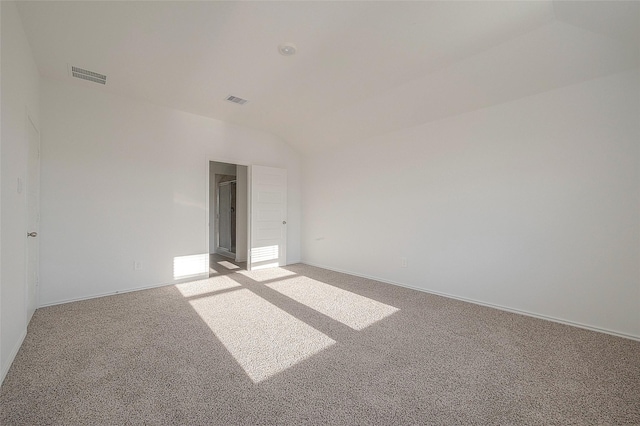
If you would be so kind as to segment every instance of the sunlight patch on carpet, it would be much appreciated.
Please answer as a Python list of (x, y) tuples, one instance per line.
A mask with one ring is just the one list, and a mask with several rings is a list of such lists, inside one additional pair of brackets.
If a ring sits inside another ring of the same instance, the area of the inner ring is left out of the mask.
[(251, 271), (239, 271), (239, 273), (252, 279), (253, 281), (260, 282), (295, 276), (297, 275), (297, 273), (281, 268), (271, 268), (267, 269), (263, 269)]
[(240, 267), (228, 261), (218, 261), (217, 264), (222, 266), (230, 270), (240, 269)]
[(361, 330), (398, 311), (399, 309), (371, 299), (307, 277), (301, 277), (294, 279), (284, 280), (266, 285), (282, 294), (356, 330)]
[(254, 383), (260, 382), (308, 358), (335, 343), (332, 339), (248, 290), (239, 290), (190, 301), (191, 305), (235, 359)]
[(184, 283), (175, 285), (175, 286), (181, 293), (185, 297), (190, 297), (233, 288), (241, 287), (240, 284), (228, 277), (224, 276), (217, 276), (208, 279)]

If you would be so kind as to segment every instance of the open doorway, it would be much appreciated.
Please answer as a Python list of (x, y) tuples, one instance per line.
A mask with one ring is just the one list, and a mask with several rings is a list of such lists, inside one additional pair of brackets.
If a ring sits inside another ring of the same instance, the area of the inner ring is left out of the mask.
[(210, 275), (229, 273), (241, 269), (246, 269), (248, 242), (248, 172), (247, 166), (211, 161), (209, 169), (209, 186), (210, 190), (209, 199), (209, 233)]
[(216, 175), (217, 185), (217, 201), (218, 237), (216, 252), (224, 256), (236, 259), (236, 230), (237, 208), (237, 181), (235, 176), (227, 175)]

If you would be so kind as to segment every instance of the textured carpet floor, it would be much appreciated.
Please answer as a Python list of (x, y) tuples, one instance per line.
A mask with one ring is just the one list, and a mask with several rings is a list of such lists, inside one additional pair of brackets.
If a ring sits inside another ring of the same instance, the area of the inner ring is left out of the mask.
[(633, 341), (509, 313), (304, 265), (256, 272), (241, 271), (228, 261), (215, 262), (218, 272), (209, 280), (94, 299), (39, 309), (34, 316), (25, 341), (0, 390), (0, 425), (74, 424), (391, 424), (640, 424), (640, 342)]

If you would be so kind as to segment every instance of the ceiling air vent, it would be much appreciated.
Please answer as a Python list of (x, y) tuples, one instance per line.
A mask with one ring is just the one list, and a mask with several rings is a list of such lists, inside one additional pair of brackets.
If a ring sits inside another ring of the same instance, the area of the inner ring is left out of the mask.
[(230, 95), (224, 100), (241, 105), (243, 105), (247, 103), (249, 101), (235, 96)]
[(78, 78), (89, 81), (105, 85), (107, 77), (104, 75), (94, 72), (83, 69), (78, 67), (72, 66), (71, 71), (72, 76)]

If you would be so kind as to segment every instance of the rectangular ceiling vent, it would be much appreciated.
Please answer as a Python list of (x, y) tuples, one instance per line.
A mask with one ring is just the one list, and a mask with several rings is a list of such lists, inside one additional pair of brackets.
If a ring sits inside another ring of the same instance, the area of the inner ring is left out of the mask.
[(71, 71), (72, 76), (78, 78), (89, 81), (101, 84), (106, 85), (106, 81), (107, 77), (104, 75), (91, 71), (86, 70), (78, 67), (72, 66)]
[(231, 102), (241, 105), (243, 105), (247, 103), (249, 101), (235, 96), (230, 95), (224, 100)]

